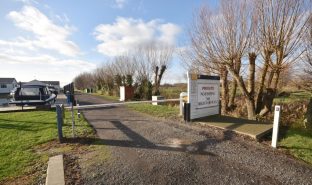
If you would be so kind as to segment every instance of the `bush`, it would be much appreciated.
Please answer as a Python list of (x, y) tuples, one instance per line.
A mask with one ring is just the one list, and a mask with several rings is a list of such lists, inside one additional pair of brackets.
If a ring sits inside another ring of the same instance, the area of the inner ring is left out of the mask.
[(306, 113), (305, 118), (305, 127), (311, 129), (312, 131), (312, 98), (310, 98), (309, 104), (308, 104)]
[(136, 84), (135, 87), (135, 92), (134, 97), (135, 99), (146, 100), (150, 100), (152, 97), (152, 83), (148, 80), (147, 79), (143, 79), (140, 83), (141, 84)]

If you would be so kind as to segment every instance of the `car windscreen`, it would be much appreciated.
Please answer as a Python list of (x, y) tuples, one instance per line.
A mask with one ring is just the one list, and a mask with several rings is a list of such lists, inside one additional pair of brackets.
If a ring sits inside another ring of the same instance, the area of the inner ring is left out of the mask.
[(40, 89), (38, 88), (21, 88), (20, 93), (19, 91), (19, 95), (28, 96), (35, 96), (40, 95)]

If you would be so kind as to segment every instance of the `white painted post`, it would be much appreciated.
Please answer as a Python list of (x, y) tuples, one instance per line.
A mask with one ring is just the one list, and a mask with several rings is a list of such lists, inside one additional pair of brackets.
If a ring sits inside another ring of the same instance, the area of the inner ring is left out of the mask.
[(126, 93), (125, 86), (120, 86), (120, 97), (119, 101), (125, 101), (126, 95)]
[(185, 92), (181, 92), (180, 95), (180, 111), (179, 115), (182, 116), (183, 114), (184, 106), (183, 97), (187, 96), (187, 93)]
[(272, 138), (272, 142), (271, 146), (274, 148), (278, 147), (277, 146), (278, 135), (279, 125), (280, 113), (281, 109), (282, 108), (278, 105), (275, 106), (274, 117), (273, 127)]

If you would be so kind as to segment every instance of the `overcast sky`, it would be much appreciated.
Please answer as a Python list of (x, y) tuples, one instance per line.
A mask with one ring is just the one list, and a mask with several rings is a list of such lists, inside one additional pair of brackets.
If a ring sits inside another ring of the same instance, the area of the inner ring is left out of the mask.
[[(130, 49), (141, 42), (153, 40), (158, 41), (163, 41), (174, 44), (178, 47), (186, 47), (188, 39), (187, 33), (193, 17), (194, 12), (201, 4), (208, 4), (213, 7), (217, 6), (217, 2), (213, 0), (204, 1), (200, 0), (94, 0), (49, 0), (1, 0), (0, 5), (0, 77), (14, 77), (19, 81), (29, 81), (33, 79), (44, 80), (60, 80), (62, 85), (71, 82), (76, 75), (84, 71), (90, 71), (109, 59)], [(182, 82), (185, 71), (180, 65), (179, 58), (175, 56), (172, 64), (165, 78), (165, 82)]]

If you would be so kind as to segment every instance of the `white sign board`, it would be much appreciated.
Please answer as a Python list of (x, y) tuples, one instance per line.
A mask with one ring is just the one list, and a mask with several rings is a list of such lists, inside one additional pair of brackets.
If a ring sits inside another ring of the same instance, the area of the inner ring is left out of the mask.
[(190, 120), (194, 119), (212, 115), (219, 114), (219, 104), (220, 92), (219, 88), (220, 84), (220, 78), (217, 76), (200, 75), (188, 73), (188, 103), (190, 103)]

